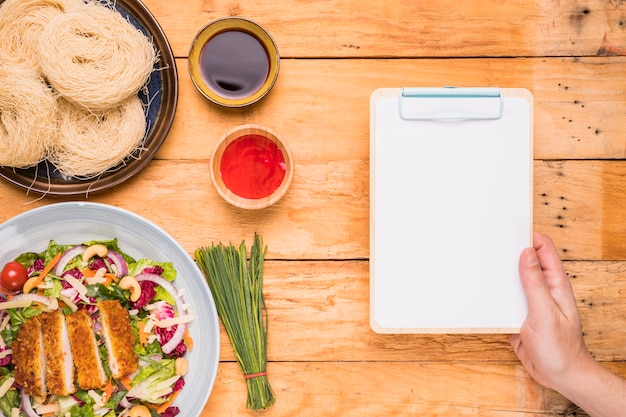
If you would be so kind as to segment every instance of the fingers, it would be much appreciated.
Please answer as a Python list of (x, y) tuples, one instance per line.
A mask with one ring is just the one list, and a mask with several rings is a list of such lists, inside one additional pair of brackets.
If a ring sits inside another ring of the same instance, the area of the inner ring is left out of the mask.
[(541, 317), (551, 312), (554, 305), (554, 300), (552, 296), (547, 282), (544, 276), (540, 262), (535, 248), (526, 248), (520, 256), (519, 269), (522, 285), (526, 295), (529, 313), (535, 314)]
[(562, 312), (567, 318), (577, 317), (578, 312), (572, 288), (556, 249), (550, 238), (539, 233), (534, 233), (534, 248), (526, 248), (520, 256), (519, 269), (521, 280), (527, 299), (529, 312), (544, 317), (556, 308)]
[(540, 261), (542, 269), (546, 273), (548, 279), (553, 276), (556, 279), (565, 277), (565, 273), (557, 250), (552, 241), (549, 237), (536, 232), (535, 231), (533, 238), (533, 245), (537, 252), (537, 255)]
[(534, 233), (534, 244), (545, 282), (550, 291), (552, 297), (558, 306), (568, 317), (574, 314), (578, 314), (575, 300), (571, 284), (566, 274), (556, 248), (550, 238), (538, 233)]
[(519, 334), (510, 334), (509, 337), (509, 341), (516, 355), (519, 357), (520, 353), (518, 352), (522, 341), (521, 339), (521, 335)]

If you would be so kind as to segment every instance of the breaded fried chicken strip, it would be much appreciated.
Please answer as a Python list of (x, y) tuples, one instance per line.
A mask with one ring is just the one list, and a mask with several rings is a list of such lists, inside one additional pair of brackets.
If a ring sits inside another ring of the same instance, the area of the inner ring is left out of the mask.
[(123, 308), (118, 300), (107, 300), (98, 302), (98, 308), (100, 312), (100, 319), (103, 335), (108, 353), (109, 359), (109, 365), (113, 378), (119, 378), (127, 375), (138, 369), (138, 359), (134, 351), (135, 337), (131, 325), (128, 311)]
[(74, 381), (74, 366), (67, 327), (65, 321), (64, 316), (60, 310), (55, 310), (41, 313), (38, 317), (41, 323), (42, 327), (43, 342), (46, 362), (46, 385), (50, 394), (61, 396), (66, 396), (75, 392), (76, 388)]
[(45, 397), (47, 394), (45, 376), (46, 372), (45, 359), (41, 323), (36, 316), (21, 325), (17, 337), (13, 342), (11, 346), (13, 353), (12, 358), (12, 362), (15, 366), (14, 373), (15, 382), (23, 388), (29, 396)]
[(92, 322), (90, 315), (86, 310), (79, 310), (70, 314), (65, 317), (67, 326), (72, 354), (76, 369), (78, 384), (82, 390), (101, 388), (106, 384), (106, 376), (102, 364), (95, 336), (91, 328)]

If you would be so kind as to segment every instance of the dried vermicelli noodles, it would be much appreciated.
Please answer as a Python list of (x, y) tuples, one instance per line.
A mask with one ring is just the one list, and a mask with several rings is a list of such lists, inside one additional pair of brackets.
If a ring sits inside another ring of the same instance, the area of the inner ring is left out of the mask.
[(114, 10), (98, 3), (87, 3), (83, 7), (70, 10), (52, 19), (43, 31), (39, 41), (39, 51), (41, 67), (51, 85), (62, 95), (76, 104), (92, 110), (104, 110), (118, 105), (142, 88), (153, 70), (157, 59), (157, 53), (151, 41), (141, 32)]
[(112, 0), (0, 0), (0, 166), (22, 169), (34, 166), (45, 160), (54, 165), (61, 175), (78, 179), (90, 179), (123, 167), (126, 158), (139, 158), (146, 138), (147, 125), (144, 104), (137, 93), (147, 91), (147, 83), (158, 61), (158, 54), (150, 38), (116, 11)]
[(36, 165), (46, 158), (57, 137), (57, 103), (53, 92), (35, 72), (19, 67), (0, 66), (0, 165), (17, 168), (26, 168)]
[(39, 37), (47, 24), (55, 17), (75, 7), (79, 7), (84, 4), (82, 0), (6, 0), (0, 6), (0, 59), (5, 65), (20, 66), (35, 70), (38, 74), (42, 75), (39, 63), (38, 46)]
[(57, 141), (57, 145), (48, 158), (62, 174), (69, 176), (88, 178), (97, 176), (116, 166), (135, 150), (141, 148), (146, 133), (146, 122), (143, 104), (138, 96), (132, 96), (123, 103), (110, 110), (99, 112), (93, 112), (77, 106), (64, 99), (59, 99), (59, 137)]

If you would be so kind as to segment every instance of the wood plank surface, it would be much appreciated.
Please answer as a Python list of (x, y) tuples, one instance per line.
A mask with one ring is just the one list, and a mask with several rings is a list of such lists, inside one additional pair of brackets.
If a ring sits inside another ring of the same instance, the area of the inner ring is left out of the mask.
[[(454, 334), (447, 335), (375, 334), (369, 326), (369, 282), (368, 261), (331, 262), (295, 262), (273, 261), (267, 263), (265, 275), (266, 294), (270, 324), (268, 357), (270, 361), (284, 361), (305, 362), (309, 360), (322, 361), (416, 361), (471, 362), (514, 362), (515, 358), (506, 335)], [(613, 262), (566, 262), (565, 267), (573, 285), (582, 319), (586, 343), (596, 359), (603, 362), (626, 361), (626, 332), (623, 325), (626, 318), (626, 261)], [(225, 333), (222, 333), (221, 360), (235, 360)]]
[(541, 162), (536, 165), (534, 194), (535, 224), (537, 228), (553, 237), (564, 259), (609, 260), (623, 260), (626, 256), (626, 246), (623, 241), (626, 234), (626, 218), (623, 211), (626, 206), (626, 161), (622, 160), (610, 163), (602, 161), (551, 161)]
[[(581, 416), (587, 415), (570, 402), (554, 392), (538, 386), (517, 363), (472, 363), (436, 362), (308, 362), (272, 363), (268, 366), (268, 377), (277, 397), (276, 405), (255, 415), (316, 417), (321, 416), (445, 416), (500, 417)], [(208, 401), (201, 417), (224, 416), (249, 416), (255, 414), (245, 408), (245, 385), (242, 381), (241, 372), (234, 363), (222, 363), (219, 370), (213, 396)], [(614, 363), (607, 366), (615, 373), (626, 376), (626, 366), (622, 363)]]
[[(341, 264), (321, 262), (268, 262), (266, 269), (266, 289), (270, 327), (268, 375), (278, 399), (275, 406), (263, 413), (269, 415), (349, 415), (459, 415), (466, 416), (585, 415), (581, 410), (556, 393), (538, 386), (517, 363), (505, 335), (377, 335), (368, 328), (368, 262), (356, 261)], [(585, 340), (594, 356), (614, 372), (626, 377), (626, 334), (622, 325), (626, 319), (626, 262), (567, 262), (565, 266), (574, 286), (582, 317)], [(245, 409), (245, 387), (228, 342), (222, 341), (222, 359), (213, 398), (220, 398), (220, 402), (209, 400), (202, 416), (225, 415), (250, 415)]]
[[(255, 231), (260, 233), (271, 248), (269, 256), (275, 259), (367, 259), (369, 255), (369, 164), (367, 159), (338, 161), (320, 156), (319, 160), (300, 160), (296, 167), (292, 185), (286, 196), (274, 206), (262, 211), (246, 211), (230, 206), (219, 197), (210, 180), (208, 160), (155, 160), (140, 174), (114, 189), (89, 197), (93, 200), (129, 209), (160, 225), (173, 236), (191, 253), (200, 245), (223, 240), (237, 242), (252, 238)], [(549, 234), (554, 238), (563, 258), (571, 260), (626, 260), (626, 246), (623, 242), (626, 235), (626, 220), (623, 209), (626, 205), (626, 161), (570, 160), (566, 161), (536, 161), (534, 169), (534, 221), (536, 230)], [(11, 203), (0, 205), (0, 219), (7, 219), (29, 208), (74, 198), (39, 198), (2, 181), (0, 192)]]
[[(442, 335), (379, 335), (369, 328), (369, 96), (376, 88), (414, 86), (484, 86), (529, 88), (534, 97), (534, 228), (553, 237), (572, 283), (582, 320), (585, 341), (597, 361), (626, 378), (626, 103), (626, 0), (509, 0), (435, 0), (413, 1), (311, 0), (257, 1), (234, 0), (144, 1), (159, 22), (175, 51), (179, 83), (178, 109), (169, 135), (153, 162), (126, 183), (107, 191), (72, 197), (41, 196), (0, 181), (0, 222), (32, 208), (61, 201), (94, 201), (126, 208), (164, 228), (191, 254), (197, 247), (213, 243), (249, 241), (257, 231), (269, 247), (264, 284), (269, 318), (268, 375), (278, 399), (274, 407), (256, 414), (245, 408), (246, 388), (226, 333), (221, 328), (221, 358), (216, 383), (201, 416), (479, 416), (484, 417), (581, 416), (585, 413), (556, 392), (538, 386), (521, 367), (505, 335), (446, 334)], [(197, 92), (188, 75), (188, 50), (194, 36), (206, 23), (229, 15), (253, 19), (271, 31), (282, 57), (278, 81), (268, 96), (254, 106), (228, 110), (210, 103)], [(279, 133), (288, 142), (296, 161), (294, 181), (287, 195), (276, 205), (261, 211), (242, 211), (223, 202), (211, 184), (209, 172), (210, 155), (217, 140), (234, 126), (250, 123), (266, 125)]]
[(217, 140), (235, 125), (246, 123), (259, 123), (272, 128), (284, 137), (292, 149), (298, 165), (312, 161), (365, 160), (369, 159), (369, 97), (374, 90), (381, 87), (425, 86), (487, 86), (528, 88), (534, 96), (535, 114), (535, 159), (613, 159), (626, 157), (626, 57), (601, 57), (597, 58), (478, 59), (368, 60), (359, 59), (339, 60), (282, 60), (280, 73), (275, 87), (264, 100), (251, 108), (225, 109), (208, 102), (195, 88), (190, 79), (185, 58), (177, 60), (180, 85), (179, 106), (171, 133), (157, 157), (168, 159), (208, 159)]
[(252, 19), (268, 29), (277, 43), (281, 56), (288, 58), (327, 57), (412, 57), (543, 56), (589, 56), (624, 55), (626, 42), (624, 6), (621, 0), (589, 0), (582, 3), (576, 0), (554, 0), (537, 2), (486, 0), (457, 1), (453, 0), (398, 1), (390, 3), (383, 1), (339, 0), (296, 0), (253, 2), (230, 0), (208, 0), (179, 3), (166, 0), (145, 0), (146, 4), (159, 21), (178, 57), (187, 56), (193, 38), (207, 23), (223, 17), (236, 16)]

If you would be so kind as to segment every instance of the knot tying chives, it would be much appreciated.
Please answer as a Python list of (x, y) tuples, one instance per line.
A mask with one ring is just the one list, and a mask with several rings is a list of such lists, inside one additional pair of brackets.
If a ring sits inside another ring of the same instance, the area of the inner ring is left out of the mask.
[(255, 378), (268, 375), (266, 371), (263, 372), (256, 373), (250, 374), (246, 374), (244, 375), (244, 379), (248, 379)]

